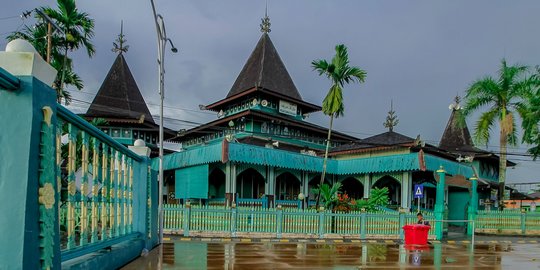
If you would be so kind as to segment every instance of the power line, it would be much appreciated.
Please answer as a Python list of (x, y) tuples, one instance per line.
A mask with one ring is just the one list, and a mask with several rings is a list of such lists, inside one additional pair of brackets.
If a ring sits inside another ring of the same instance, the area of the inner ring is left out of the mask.
[[(190, 109), (178, 107), (176, 107), (164, 105), (163, 107), (166, 108), (178, 110), (186, 111), (204, 114), (211, 115), (215, 116), (217, 114), (205, 111)], [(133, 103), (144, 104), (154, 106), (160, 106), (159, 104), (155, 104), (151, 103), (136, 101), (132, 100), (129, 102)], [(105, 95), (100, 95), (103, 97), (107, 97), (105, 98), (110, 99), (124, 101), (124, 99), (116, 97)], [(98, 94), (96, 93), (92, 93), (84, 91), (78, 91), (74, 93), (80, 93), (88, 95), (95, 96)], [(88, 103), (91, 104), (91, 103), (92, 102)]]
[[(264, 133), (260, 132), (248, 131), (242, 131), (256, 135), (273, 136), (271, 137), (294, 139), (300, 139), (304, 140), (306, 139), (321, 140), (321, 137), (305, 136), (297, 136), (277, 134)], [(175, 122), (181, 123), (181, 125), (189, 127), (195, 127), (206, 124), (198, 122), (186, 120), (170, 117), (165, 117), (163, 118)], [(213, 134), (217, 132), (230, 130), (228, 128), (216, 126), (208, 127), (211, 130), (207, 131), (200, 131), (200, 133)], [(527, 153), (513, 152), (507, 152), (506, 154), (509, 156), (526, 157), (533, 157), (533, 155)], [(362, 145), (367, 145), (377, 147), (385, 147), (393, 145), (368, 143), (359, 140), (357, 141), (352, 141)], [(118, 108), (111, 108), (107, 106), (101, 106), (105, 109), (100, 111), (115, 112), (131, 112)], [(348, 143), (352, 142), (349, 140), (342, 140), (334, 139), (334, 142)], [(89, 102), (81, 100), (75, 99), (71, 99), (84, 104), (88, 104)], [(479, 154), (485, 154), (485, 152), (477, 151), (467, 151), (469, 152)], [(496, 154), (500, 154), (500, 152), (490, 151), (490, 153)], [(98, 105), (97, 110), (100, 110)], [(261, 123), (264, 121), (257, 121)], [(151, 115), (155, 117), (157, 115)]]

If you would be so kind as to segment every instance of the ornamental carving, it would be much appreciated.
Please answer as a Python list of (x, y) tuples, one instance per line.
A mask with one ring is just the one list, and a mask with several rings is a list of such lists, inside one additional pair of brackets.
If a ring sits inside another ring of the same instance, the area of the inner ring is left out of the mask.
[(50, 209), (54, 206), (55, 202), (55, 191), (51, 183), (46, 183), (43, 187), (39, 188), (38, 192), (39, 196), (38, 200), (40, 204), (45, 206), (46, 209)]
[(69, 194), (70, 195), (74, 196), (76, 193), (76, 189), (75, 182), (72, 182), (68, 183), (68, 185), (67, 190)]

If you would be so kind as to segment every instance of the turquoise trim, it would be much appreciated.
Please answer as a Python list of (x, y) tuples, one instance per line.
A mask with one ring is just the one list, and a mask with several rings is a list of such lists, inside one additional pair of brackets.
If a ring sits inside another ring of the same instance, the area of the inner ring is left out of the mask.
[[(227, 157), (223, 157), (230, 161), (254, 165), (269, 166), (285, 169), (320, 173), (322, 169), (323, 158), (296, 153), (283, 150), (238, 143), (229, 143)], [(371, 173), (388, 174), (407, 171), (421, 171), (421, 164), (418, 153), (410, 153), (385, 156), (361, 158), (342, 160), (329, 159), (327, 166), (328, 174), (343, 175), (358, 175)], [(222, 143), (216, 143), (164, 156), (164, 169), (168, 170), (204, 164), (208, 164), (222, 161), (223, 149)], [(427, 154), (423, 154), (427, 171), (437, 171), (441, 165), (449, 175), (462, 175), (468, 178), (473, 176), (473, 169), (469, 164), (456, 162)], [(154, 158), (151, 165), (154, 170), (158, 170), (159, 159)]]
[(58, 116), (67, 122), (68, 122), (92, 136), (107, 144), (115, 149), (139, 162), (143, 161), (143, 158), (130, 150), (126, 147), (117, 141), (113, 139), (106, 134), (105, 133), (82, 118), (73, 113), (66, 108), (58, 104), (57, 109)]
[[(321, 172), (323, 159), (319, 157), (317, 157), (294, 153), (278, 149), (274, 149), (244, 144), (234, 143), (229, 143), (229, 160), (232, 161), (257, 165), (262, 165), (313, 172)], [(336, 172), (337, 160), (328, 160), (328, 173)]]
[(19, 89), (20, 85), (20, 80), (2, 68), (0, 68), (0, 88), (2, 89), (11, 90), (15, 90)]
[(462, 175), (468, 179), (474, 176), (474, 172), (471, 165), (465, 165), (468, 163), (460, 163), (448, 160), (438, 157), (426, 154), (424, 157), (426, 168), (426, 170), (431, 171), (437, 171), (441, 165), (448, 175)]
[(414, 171), (420, 169), (417, 153), (413, 153), (409, 154), (403, 154), (387, 156), (363, 158), (344, 160), (339, 160), (339, 162), (337, 174), (344, 175), (364, 174), (371, 173), (386, 173), (404, 171)]
[[(213, 144), (179, 152), (164, 156), (163, 165), (164, 170), (168, 170), (192, 166), (212, 163), (221, 161), (222, 149), (222, 144), (220, 143)], [(152, 161), (152, 169), (157, 171), (159, 167), (159, 158), (153, 158)]]

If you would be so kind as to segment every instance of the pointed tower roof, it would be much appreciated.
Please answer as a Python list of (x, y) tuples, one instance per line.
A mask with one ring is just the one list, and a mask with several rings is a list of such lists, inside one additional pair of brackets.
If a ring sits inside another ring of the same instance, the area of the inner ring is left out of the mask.
[(286, 96), (298, 100), (303, 100), (271, 40), (266, 31), (261, 37), (229, 92), (227, 98), (238, 94), (255, 87), (271, 91), (281, 95)]
[(451, 115), (441, 139), (439, 144), (439, 148), (452, 152), (460, 153), (461, 152), (475, 152), (479, 150), (475, 147), (468, 128), (466, 123), (460, 123), (459, 114), (461, 109), (460, 104), (460, 97), (456, 96), (454, 103), (450, 105), (450, 109), (452, 110)]
[(118, 119), (120, 118), (137, 119), (141, 122), (155, 124), (149, 110), (139, 89), (124, 57), (121, 50), (115, 60), (86, 114), (87, 117), (98, 117)]

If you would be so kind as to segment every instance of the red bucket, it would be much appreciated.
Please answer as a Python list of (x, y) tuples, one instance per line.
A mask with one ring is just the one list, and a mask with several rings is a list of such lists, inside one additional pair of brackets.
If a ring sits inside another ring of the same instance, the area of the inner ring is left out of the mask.
[(416, 224), (414, 225), (407, 225), (403, 226), (404, 233), (405, 237), (405, 245), (427, 245), (428, 233), (431, 227), (426, 225)]

